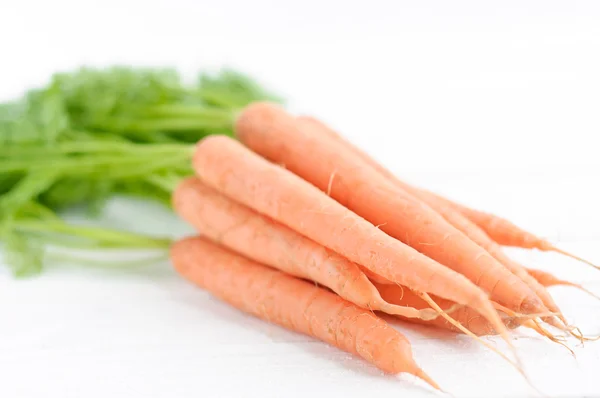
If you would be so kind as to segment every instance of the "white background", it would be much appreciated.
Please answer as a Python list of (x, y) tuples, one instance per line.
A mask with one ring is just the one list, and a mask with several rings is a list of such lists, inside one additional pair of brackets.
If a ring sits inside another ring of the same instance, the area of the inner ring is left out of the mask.
[[(600, 263), (600, 189), (600, 160), (597, 135), (600, 131), (600, 3), (592, 1), (413, 2), (391, 1), (112, 1), (0, 1), (0, 99), (9, 99), (29, 87), (44, 83), (52, 72), (89, 64), (175, 65), (188, 74), (202, 67), (238, 66), (290, 99), (290, 109), (322, 117), (406, 179), (477, 207), (497, 212), (579, 254)], [(430, 395), (429, 391), (410, 377), (384, 377), (365, 363), (310, 339), (261, 323), (225, 306), (181, 280), (164, 264), (127, 271), (103, 271), (76, 265), (52, 268), (34, 280), (15, 281), (4, 268), (0, 272), (0, 397), (170, 397), (321, 396)], [(457, 396), (522, 396), (530, 392), (512, 369), (488, 351), (465, 338), (401, 324), (412, 343), (417, 361), (446, 389)], [(534, 384), (551, 396), (599, 396), (600, 342), (576, 349), (576, 360), (563, 348), (523, 332), (515, 340)], [(186, 227), (169, 215), (120, 201), (111, 204), (104, 223), (171, 234), (186, 233)], [(599, 273), (560, 256), (512, 249), (509, 253), (528, 265), (548, 269), (600, 292)], [(571, 288), (552, 289), (567, 315), (591, 333), (600, 331), (600, 304)]]

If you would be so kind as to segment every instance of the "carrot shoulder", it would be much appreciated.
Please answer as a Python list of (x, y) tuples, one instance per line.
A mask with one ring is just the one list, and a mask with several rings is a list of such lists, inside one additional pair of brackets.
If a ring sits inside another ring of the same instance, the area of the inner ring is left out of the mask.
[(188, 238), (174, 244), (171, 250), (171, 256), (174, 266), (181, 275), (233, 306), (245, 312), (300, 333), (312, 336), (345, 351), (358, 355), (384, 371), (393, 374), (404, 372), (418, 376), (438, 390), (437, 384), (418, 367), (413, 358), (410, 344), (404, 336), (367, 310), (362, 309), (321, 288), (278, 271), (271, 269), (232, 253), (202, 238)]
[(325, 136), (317, 129), (298, 123), (296, 119), (281, 108), (271, 104), (259, 103), (250, 106), (240, 115), (236, 124), (236, 133), (241, 141), (256, 152), (276, 163), (284, 164), (286, 168), (330, 195), (334, 199), (378, 227), (387, 234), (411, 246), (427, 256), (465, 276), (490, 294), (491, 299), (518, 311), (527, 313), (548, 312), (539, 299), (524, 282), (513, 274), (481, 248), (419, 199), (392, 184), (384, 177)]
[(201, 141), (197, 146), (193, 162), (196, 173), (208, 185), (229, 197), (235, 199), (246, 206), (281, 223), (323, 246), (391, 281), (421, 292), (430, 292), (439, 296), (473, 308), (485, 316), (507, 340), (506, 329), (485, 293), (463, 276), (440, 264), (393, 238), (341, 205), (318, 189), (294, 174), (262, 158), (231, 138), (223, 136), (209, 136)]

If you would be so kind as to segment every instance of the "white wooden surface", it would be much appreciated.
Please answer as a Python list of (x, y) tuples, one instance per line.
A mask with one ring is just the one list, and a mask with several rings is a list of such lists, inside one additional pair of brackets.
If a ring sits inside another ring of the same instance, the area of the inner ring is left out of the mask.
[[(291, 99), (291, 109), (320, 115), (408, 180), (476, 206), (495, 211), (585, 257), (600, 263), (600, 160), (598, 149), (600, 95), (600, 3), (593, 1), (546, 1), (490, 2), (316, 1), (124, 1), (1, 1), (2, 61), (0, 65), (0, 99), (12, 97), (28, 86), (44, 82), (50, 73), (86, 64), (103, 65), (116, 63), (174, 65), (189, 73), (203, 66), (233, 65), (251, 72)], [(318, 396), (431, 396), (431, 392), (410, 377), (385, 377), (361, 361), (312, 340), (257, 321), (226, 306), (177, 278), (166, 263), (127, 271), (94, 269), (78, 264), (54, 266), (37, 279), (16, 281), (0, 267), (0, 397), (21, 398), (293, 397)], [(524, 396), (529, 393), (522, 379), (498, 358), (469, 339), (400, 324), (412, 343), (417, 361), (446, 389), (456, 396)], [(565, 349), (524, 332), (514, 337), (533, 383), (552, 397), (600, 396), (600, 343), (588, 343), (573, 359)], [(103, 222), (121, 227), (178, 235), (189, 231), (171, 216), (123, 201), (112, 203)], [(559, 255), (513, 250), (509, 253), (527, 265), (543, 268), (600, 292), (600, 273)], [(600, 304), (574, 289), (551, 289), (571, 320), (590, 333), (600, 332)]]

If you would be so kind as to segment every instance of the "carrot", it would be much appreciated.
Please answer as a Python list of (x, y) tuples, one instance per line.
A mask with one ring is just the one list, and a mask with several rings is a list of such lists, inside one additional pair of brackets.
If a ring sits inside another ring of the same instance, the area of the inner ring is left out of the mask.
[[(189, 178), (179, 185), (173, 194), (173, 205), (180, 216), (189, 222), (208, 238), (252, 260), (278, 269), (289, 274), (314, 281), (331, 289), (343, 298), (365, 309), (382, 311), (389, 314), (424, 320), (433, 320), (440, 315), (451, 325), (466, 334), (474, 338), (510, 362), (508, 358), (494, 347), (481, 340), (467, 328), (452, 318), (441, 309), (424, 307), (417, 309), (401, 305), (394, 305), (384, 301), (375, 287), (357, 265), (287, 228), (239, 204), (205, 185), (198, 178)], [(457, 305), (447, 311), (452, 311)]]
[[(474, 223), (478, 225), (489, 237), (500, 245), (554, 252), (564, 255), (584, 263), (600, 270), (600, 266), (595, 265), (589, 261), (561, 249), (544, 239), (537, 236), (517, 226), (511, 222), (501, 217), (488, 213), (469, 208), (449, 200), (438, 195), (435, 196), (440, 200), (445, 202), (460, 212)], [(428, 193), (434, 195), (436, 194)]]
[(580, 284), (560, 279), (551, 273), (536, 269), (529, 269), (526, 271), (542, 285), (547, 287), (560, 285), (574, 287), (578, 289), (599, 300), (600, 300), (600, 296), (589, 290), (584, 287)]
[[(340, 135), (317, 119), (305, 116), (297, 117), (299, 123), (308, 125), (310, 127), (335, 140), (398, 187), (407, 191), (424, 202), (437, 212), (453, 226), (490, 254), (494, 258), (526, 283), (542, 301), (545, 307), (551, 311), (556, 313), (566, 326), (567, 322), (559, 308), (544, 287), (528, 274), (525, 268), (508, 257), (501, 249), (499, 245), (487, 236), (485, 232), (462, 214), (434, 195), (426, 191), (418, 189), (401, 181), (392, 173), (364, 152), (359, 149)], [(552, 319), (545, 319), (552, 324), (558, 326)]]
[(182, 276), (231, 305), (247, 313), (294, 331), (311, 336), (361, 357), (385, 372), (395, 374), (403, 372), (415, 375), (436, 389), (441, 389), (414, 361), (410, 344), (404, 336), (367, 310), (362, 309), (319, 287), (241, 257), (202, 238), (188, 238), (174, 244), (171, 250), (171, 257), (175, 268)]
[(475, 309), (490, 321), (511, 347), (506, 328), (484, 292), (463, 276), (447, 268), (396, 240), (341, 205), (301, 178), (253, 153), (238, 142), (226, 136), (209, 136), (198, 143), (193, 161), (194, 170), (206, 184), (256, 211), (273, 219), (325, 247), (391, 281), (421, 292), (429, 292)]
[(270, 266), (297, 277), (311, 280), (329, 288), (343, 298), (362, 308), (380, 311), (395, 315), (426, 320), (436, 318), (438, 314), (430, 308), (423, 307), (418, 310), (402, 305), (394, 305), (384, 301), (375, 287), (357, 265), (286, 227), (239, 204), (204, 184), (198, 178), (188, 178), (178, 185), (173, 195), (173, 205), (178, 215), (191, 224), (204, 236), (237, 253), (256, 262)]
[(239, 139), (256, 152), (277, 163), (284, 164), (286, 168), (330, 195), (341, 204), (376, 225), (387, 234), (415, 248), (420, 252), (462, 274), (490, 294), (491, 299), (525, 313), (548, 311), (540, 300), (528, 286), (462, 233), (450, 225), (437, 213), (417, 198), (397, 187), (335, 142), (322, 135), (320, 130), (298, 123), (296, 119), (277, 106), (264, 103), (249, 105), (238, 117), (235, 130)]
[[(455, 306), (453, 302), (434, 296), (433, 298), (445, 313), (451, 313), (453, 318), (478, 336), (496, 334), (492, 325), (478, 313), (467, 307), (462, 307), (452, 311)], [(430, 308), (429, 304), (423, 299), (409, 289), (397, 285), (374, 283), (384, 300), (394, 304), (407, 306), (419, 309)], [(402, 319), (415, 323), (446, 329), (455, 332), (460, 330), (443, 318), (438, 318), (430, 320), (425, 320), (414, 318), (408, 318), (402, 317)], [(517, 318), (503, 317), (504, 324), (510, 329), (518, 327), (519, 323)]]
[[(498, 216), (466, 207), (437, 194), (422, 189), (418, 189), (413, 187), (411, 193), (419, 192), (424, 196), (435, 200), (459, 212), (477, 226), (493, 241), (500, 245), (556, 252), (572, 258), (587, 264), (599, 270), (600, 267), (582, 258), (556, 247), (546, 240), (535, 235), (517, 226), (511, 222)], [(301, 116), (297, 118), (303, 123), (315, 126), (325, 135), (338, 140), (360, 157), (388, 177), (396, 181), (400, 181), (394, 175), (348, 141), (317, 119), (307, 116)]]

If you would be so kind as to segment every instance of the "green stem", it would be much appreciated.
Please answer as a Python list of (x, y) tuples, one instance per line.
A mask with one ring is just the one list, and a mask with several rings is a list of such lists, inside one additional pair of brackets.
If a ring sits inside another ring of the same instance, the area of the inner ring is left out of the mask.
[(123, 247), (134, 248), (168, 248), (173, 240), (166, 238), (156, 238), (145, 235), (97, 227), (91, 227), (76, 225), (72, 225), (58, 221), (37, 221), (23, 220), (14, 223), (10, 226), (18, 231), (24, 232), (43, 233), (55, 233), (71, 235), (75, 237), (82, 237), (94, 240), (99, 242), (116, 243)]
[(166, 176), (158, 175), (150, 175), (146, 177), (147, 181), (160, 189), (162, 189), (170, 195), (173, 193), (183, 178), (179, 176), (170, 175)]
[(128, 142), (102, 141), (82, 141), (80, 142), (69, 142), (59, 143), (47, 148), (46, 147), (32, 146), (10, 147), (0, 148), (0, 156), (7, 157), (16, 156), (14, 157), (34, 156), (64, 155), (78, 153), (87, 154), (123, 152), (124, 153), (157, 154), (182, 151), (182, 152), (189, 151), (190, 144), (136, 144)]
[(105, 267), (108, 265), (121, 268), (130, 267), (147, 266), (153, 263), (162, 262), (168, 260), (168, 253), (160, 253), (159, 255), (149, 258), (144, 258), (140, 259), (123, 261), (105, 260), (101, 260), (93, 259), (82, 256), (78, 256), (71, 254), (48, 253), (45, 257), (52, 261), (71, 262), (76, 261), (77, 263), (95, 267)]
[(127, 249), (132, 247), (129, 245), (124, 245), (118, 242), (96, 241), (78, 236), (53, 232), (33, 232), (29, 231), (28, 236), (39, 238), (45, 245), (47, 244), (66, 249), (88, 250), (111, 249)]
[[(115, 154), (95, 156), (84, 158), (73, 157), (67, 158), (61, 157), (54, 159), (49, 157), (45, 157), (37, 161), (29, 159), (10, 159), (4, 162), (0, 161), (0, 172), (6, 172), (45, 170), (51, 167), (69, 175), (75, 175), (88, 174), (93, 171), (105, 173), (109, 170), (129, 167), (141, 164), (156, 165), (157, 159), (161, 159), (160, 164), (164, 164), (167, 159), (167, 164), (176, 163), (190, 159), (193, 151), (193, 146), (183, 146), (175, 151), (165, 151), (131, 155), (131, 154), (119, 155)], [(129, 170), (125, 170), (127, 175)]]
[(55, 221), (59, 221), (60, 217), (49, 208), (35, 201), (29, 201), (22, 206), (19, 210), (18, 215), (33, 215), (42, 219), (51, 219)]
[[(129, 170), (120, 169), (110, 173), (110, 179), (129, 179), (135, 177), (142, 177), (148, 174), (153, 173), (159, 170), (167, 169), (171, 170), (176, 169), (180, 166), (185, 166), (181, 169), (186, 169), (186, 175), (192, 175), (193, 171), (190, 165), (190, 160), (186, 159), (166, 159), (156, 160), (152, 163), (137, 166), (135, 169)], [(99, 177), (106, 175), (103, 173), (97, 173)], [(173, 191), (169, 191), (171, 194)]]

